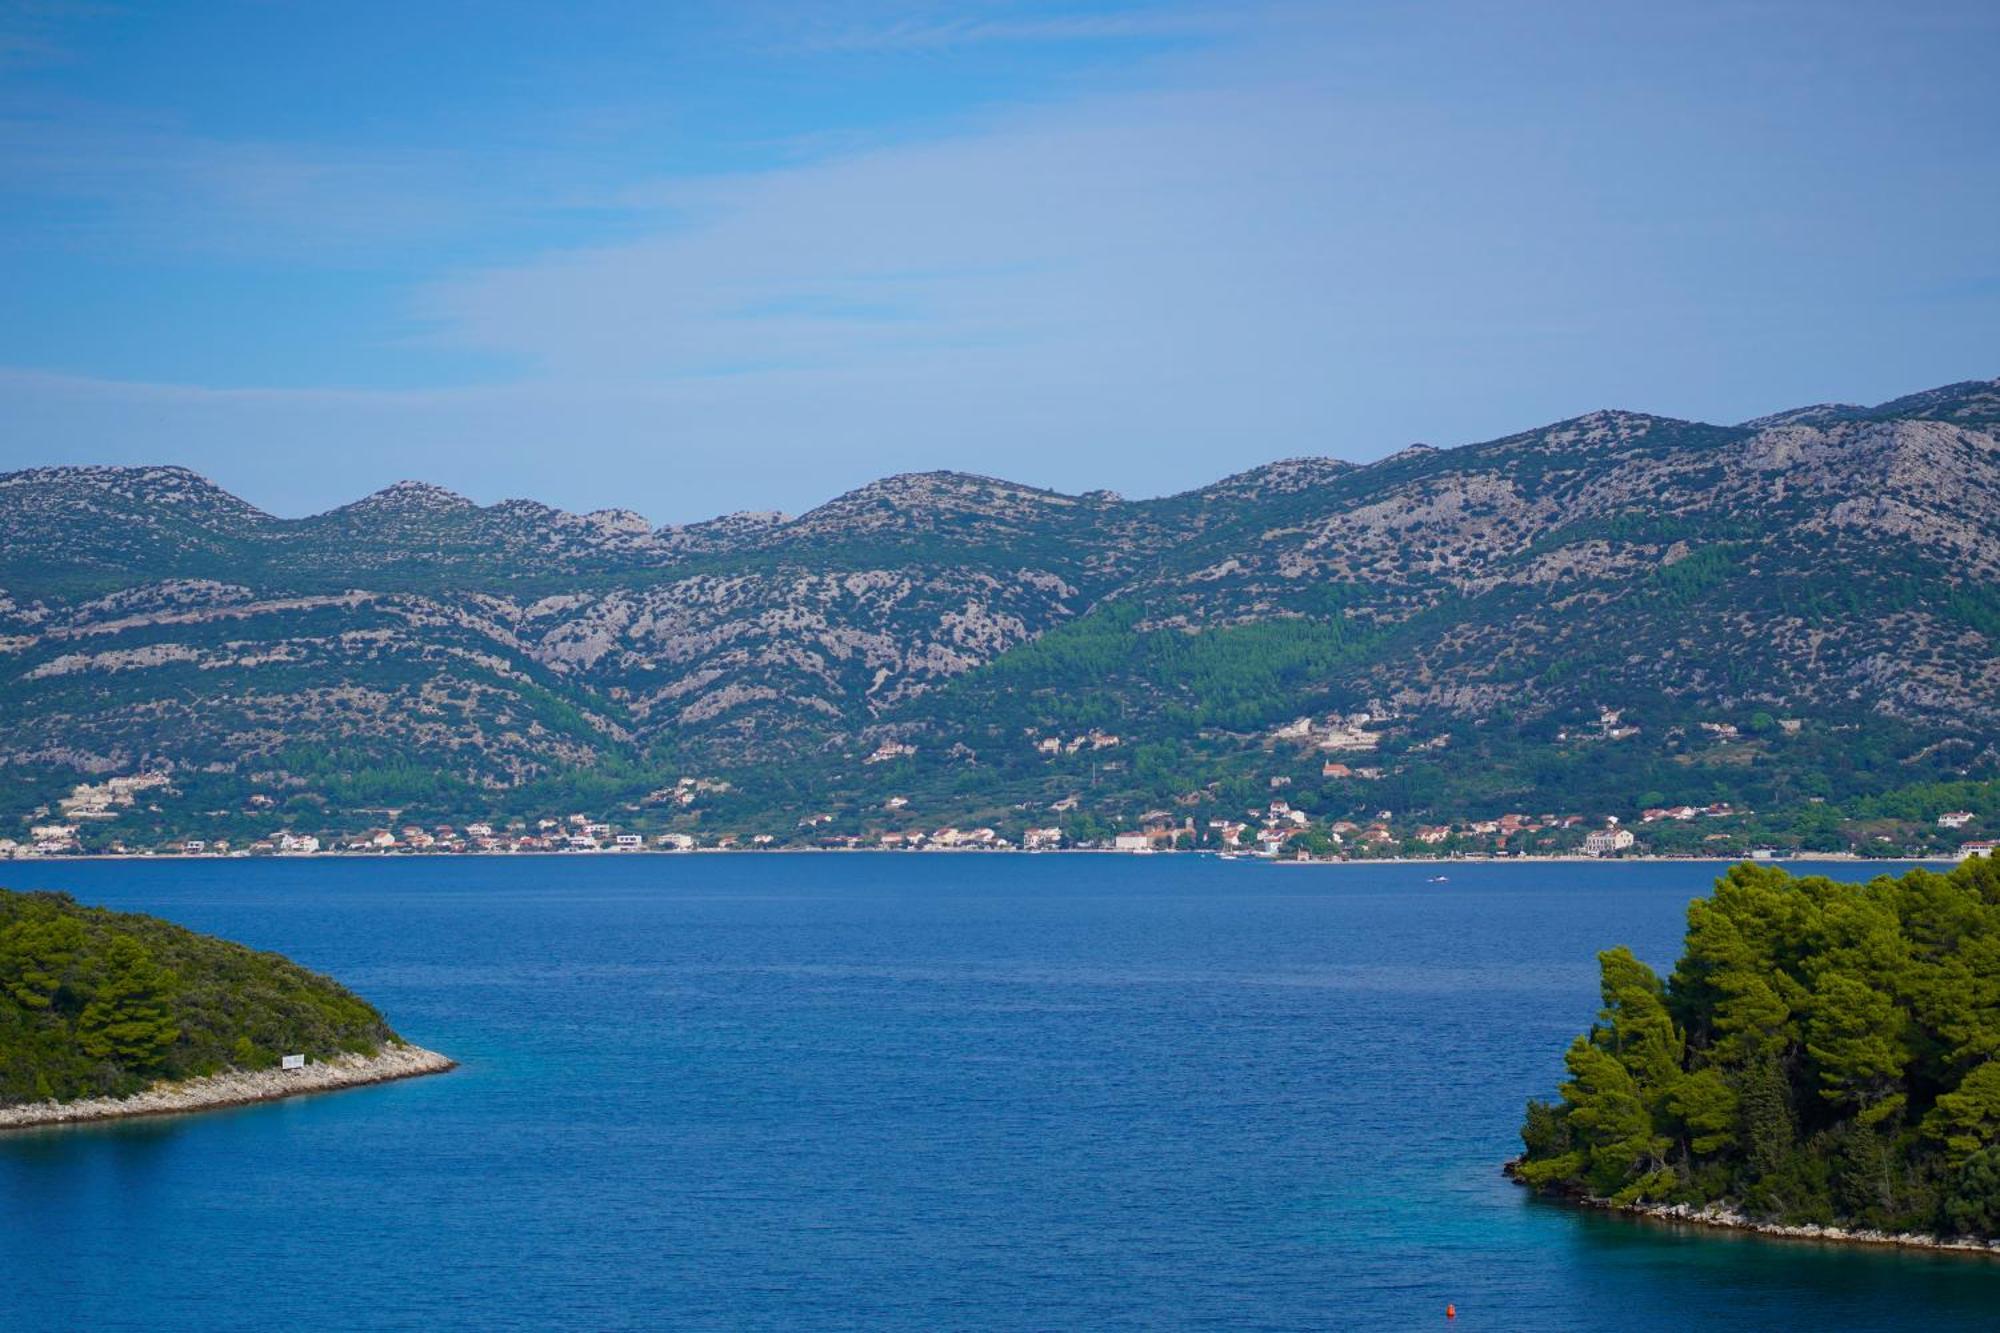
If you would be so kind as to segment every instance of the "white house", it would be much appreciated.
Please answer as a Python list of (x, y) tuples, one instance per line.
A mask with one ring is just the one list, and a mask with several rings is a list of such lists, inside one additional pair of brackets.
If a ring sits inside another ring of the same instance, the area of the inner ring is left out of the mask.
[(1635, 837), (1628, 829), (1611, 827), (1591, 832), (1585, 839), (1582, 849), (1586, 855), (1599, 856), (1611, 855), (1628, 849), (1634, 845)]

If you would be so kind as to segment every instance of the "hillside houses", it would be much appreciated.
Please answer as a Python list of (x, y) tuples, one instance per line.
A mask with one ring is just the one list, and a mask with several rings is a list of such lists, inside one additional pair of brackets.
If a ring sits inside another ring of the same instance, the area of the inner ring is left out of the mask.
[(71, 824), (50, 823), (33, 826), (29, 831), (30, 846), (38, 855), (59, 855), (73, 853), (79, 849), (78, 826)]
[(646, 806), (667, 805), (682, 808), (691, 807), (702, 795), (723, 793), (731, 790), (732, 784), (728, 781), (705, 777), (682, 776), (672, 786), (656, 789), (642, 798), (640, 804)]
[(153, 773), (113, 777), (100, 784), (78, 784), (58, 803), (62, 813), (67, 819), (115, 819), (120, 811), (134, 806), (140, 793), (169, 785), (165, 774)]
[(1366, 781), (1379, 781), (1383, 776), (1383, 770), (1376, 766), (1351, 766), (1343, 762), (1335, 761), (1327, 761), (1322, 765), (1321, 774), (1324, 778), (1356, 779)]
[(1035, 748), (1038, 753), (1051, 758), (1119, 747), (1122, 742), (1120, 736), (1094, 728), (1087, 732), (1066, 740), (1060, 735), (1044, 736), (1035, 740)]
[(1302, 828), (1310, 824), (1310, 816), (1303, 810), (1294, 808), (1287, 801), (1272, 801), (1261, 816), (1266, 827), (1289, 825)]
[(1370, 726), (1386, 720), (1364, 711), (1344, 715), (1336, 714), (1317, 719), (1308, 716), (1300, 717), (1273, 730), (1269, 738), (1274, 742), (1289, 742), (1324, 751), (1373, 751), (1380, 745), (1384, 733), (1378, 730), (1369, 730)]
[(1671, 807), (1649, 808), (1641, 812), (1641, 823), (1650, 823), (1666, 820), (1670, 821), (1689, 822), (1699, 818), (1728, 818), (1748, 815), (1755, 812), (1735, 808), (1725, 801), (1702, 807), (1683, 805)]

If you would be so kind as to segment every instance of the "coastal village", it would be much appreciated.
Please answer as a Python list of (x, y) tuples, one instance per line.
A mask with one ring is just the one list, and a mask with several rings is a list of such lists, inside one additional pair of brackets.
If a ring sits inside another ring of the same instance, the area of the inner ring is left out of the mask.
[[(1775, 858), (1796, 849), (1746, 845), (1740, 828), (1752, 812), (1721, 803), (1648, 807), (1630, 822), (1609, 814), (1507, 812), (1485, 819), (1433, 823), (1382, 809), (1369, 818), (1322, 818), (1279, 795), (1235, 817), (1206, 817), (1155, 807), (1107, 831), (1099, 820), (1078, 821), (1082, 794), (1071, 794), (1007, 823), (966, 827), (923, 822), (908, 796), (892, 796), (863, 818), (810, 814), (781, 830), (701, 830), (658, 827), (732, 787), (726, 780), (687, 776), (616, 816), (577, 812), (452, 823), (404, 821), (395, 810), (379, 810), (380, 825), (355, 829), (301, 827), (298, 819), (279, 822), (275, 797), (253, 792), (232, 824), (268, 816), (273, 826), (257, 836), (201, 833), (150, 843), (116, 837), (117, 821), (172, 782), (161, 772), (80, 784), (19, 836), (0, 836), (0, 859), (88, 855), (209, 857), (445, 854), (580, 854), (721, 851), (1075, 851), (1137, 854), (1198, 853), (1294, 862), (1402, 859), (1610, 858), (1646, 855)], [(1925, 849), (1929, 855), (1992, 856), (1996, 845), (1979, 819), (1971, 810), (1939, 813), (1934, 824), (1944, 842)], [(1345, 720), (1330, 733), (1339, 748), (1367, 748), (1363, 721)], [(1115, 748), (1117, 736), (1094, 732), (1056, 745), (1068, 751)], [(1660, 849), (1649, 835), (1660, 829), (1715, 829)], [(1289, 787), (1289, 778), (1273, 777), (1274, 793)], [(1325, 735), (1301, 729), (1296, 737)]]
[[(490, 813), (478, 818), (443, 819), (404, 807), (332, 811), (274, 780), (192, 827), (183, 805), (170, 815), (159, 802), (178, 794), (174, 772), (152, 771), (81, 783), (29, 816), (19, 834), (0, 830), (0, 858), (77, 856), (264, 856), (545, 853), (572, 854), (769, 850), (1201, 853), (1292, 862), (1399, 859), (1672, 857), (1725, 859), (1823, 855), (1949, 858), (1991, 856), (2000, 818), (1955, 808), (1914, 820), (1859, 824), (1841, 846), (1788, 844), (1750, 810), (1725, 800), (1648, 804), (1634, 799), (1623, 811), (1505, 811), (1486, 817), (1442, 819), (1425, 809), (1399, 811), (1367, 798), (1400, 789), (1408, 755), (1449, 750), (1451, 733), (1416, 729), (1390, 705), (1373, 700), (1363, 709), (1297, 717), (1262, 734), (1263, 771), (1227, 787), (1216, 781), (1142, 809), (1127, 792), (1097, 790), (1099, 777), (1124, 772), (1133, 740), (1097, 726), (1064, 733), (1027, 732), (1024, 739), (1055, 798), (978, 809), (973, 820), (936, 785), (915, 738), (872, 739), (856, 756), (873, 794), (812, 812), (778, 814), (722, 777), (687, 775), (609, 810)], [(1604, 707), (1561, 733), (1571, 745), (1615, 744), (1641, 733), (1622, 708)], [(1706, 721), (1673, 729), (1712, 747), (1747, 749), (1746, 737), (1732, 722)], [(1765, 734), (1798, 736), (1804, 718), (1761, 721)], [(142, 811), (168, 836), (137, 836)], [(968, 763), (970, 752), (941, 752), (945, 765)]]

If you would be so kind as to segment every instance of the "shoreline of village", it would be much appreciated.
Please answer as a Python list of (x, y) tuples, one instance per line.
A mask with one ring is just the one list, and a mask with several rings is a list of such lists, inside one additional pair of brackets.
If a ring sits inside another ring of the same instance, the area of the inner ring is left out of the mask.
[(775, 846), (769, 847), (622, 848), (521, 850), (325, 849), (314, 852), (113, 852), (39, 853), (11, 858), (11, 863), (28, 864), (64, 861), (149, 861), (172, 862), (451, 859), (534, 857), (600, 858), (791, 855), (1042, 855), (1133, 857), (1156, 856), (1202, 857), (1258, 864), (1309, 867), (1405, 865), (1424, 866), (1538, 864), (1771, 864), (1836, 862), (1862, 864), (1956, 864), (1967, 858), (1956, 854), (1861, 856), (1851, 852), (1805, 852), (1764, 855), (1553, 854), (1342, 857), (1299, 858), (1210, 848), (1137, 850), (1102, 847), (819, 847)]
[[(395, 808), (352, 812), (384, 817), (386, 822), (362, 829), (248, 831), (239, 826), (248, 819), (282, 818), (269, 794), (253, 794), (232, 826), (129, 841), (101, 825), (167, 779), (151, 774), (80, 786), (22, 840), (0, 836), (0, 860), (187, 857), (191, 858), (760, 851), (1096, 851), (1135, 854), (1179, 852), (1290, 862), (1664, 861), (1712, 862), (1814, 860), (1945, 861), (2000, 852), (1994, 840), (1973, 836), (1953, 847), (1944, 839), (1985, 833), (1971, 809), (1937, 814), (1935, 831), (1849, 843), (1843, 850), (1808, 854), (1784, 830), (1740, 826), (1754, 812), (1725, 803), (1645, 807), (1631, 823), (1619, 815), (1513, 813), (1457, 823), (1396, 825), (1386, 809), (1365, 824), (1355, 819), (1317, 820), (1279, 796), (1241, 820), (1216, 816), (1198, 830), (1195, 817), (1157, 808), (1119, 826), (1048, 824), (996, 818), (996, 826), (915, 828), (908, 797), (893, 797), (856, 832), (839, 832), (831, 812), (801, 818), (786, 832), (660, 828), (661, 814), (640, 812), (631, 820), (574, 812), (564, 815), (489, 817), (425, 827), (420, 820), (393, 826), (403, 812)], [(687, 778), (654, 794), (683, 808), (730, 784), (715, 779)], [(1730, 828), (1698, 838), (1680, 829), (1730, 820)], [(1050, 816), (1075, 810), (1077, 795), (1048, 806)]]

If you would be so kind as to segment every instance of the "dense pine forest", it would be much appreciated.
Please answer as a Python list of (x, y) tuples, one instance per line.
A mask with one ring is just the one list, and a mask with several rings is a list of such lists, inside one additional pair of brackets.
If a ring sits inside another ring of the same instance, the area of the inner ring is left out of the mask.
[(1603, 1009), (1596, 1023), (1570, 1046), (1559, 1103), (1530, 1102), (1522, 1135), (1527, 1151), (1513, 1169), (1524, 1183), (1551, 1191), (1631, 1203), (1728, 1203), (1761, 1220), (1995, 1237), (2000, 1228), (2000, 865), (1978, 858), (1944, 875), (1921, 869), (1855, 886), (1746, 864), (1734, 868), (1689, 909), (1684, 954), (1666, 983), (1622, 946), (1601, 954)]
[(271, 1067), (287, 1052), (323, 1058), (342, 1052), (372, 1052), (394, 1037), (376, 1010), (337, 984), (281, 957), (192, 932), (156, 918), (83, 907), (64, 894), (0, 892), (0, 1106), (53, 1099), (127, 1095), (157, 1079), (182, 1079), (221, 1071)]

